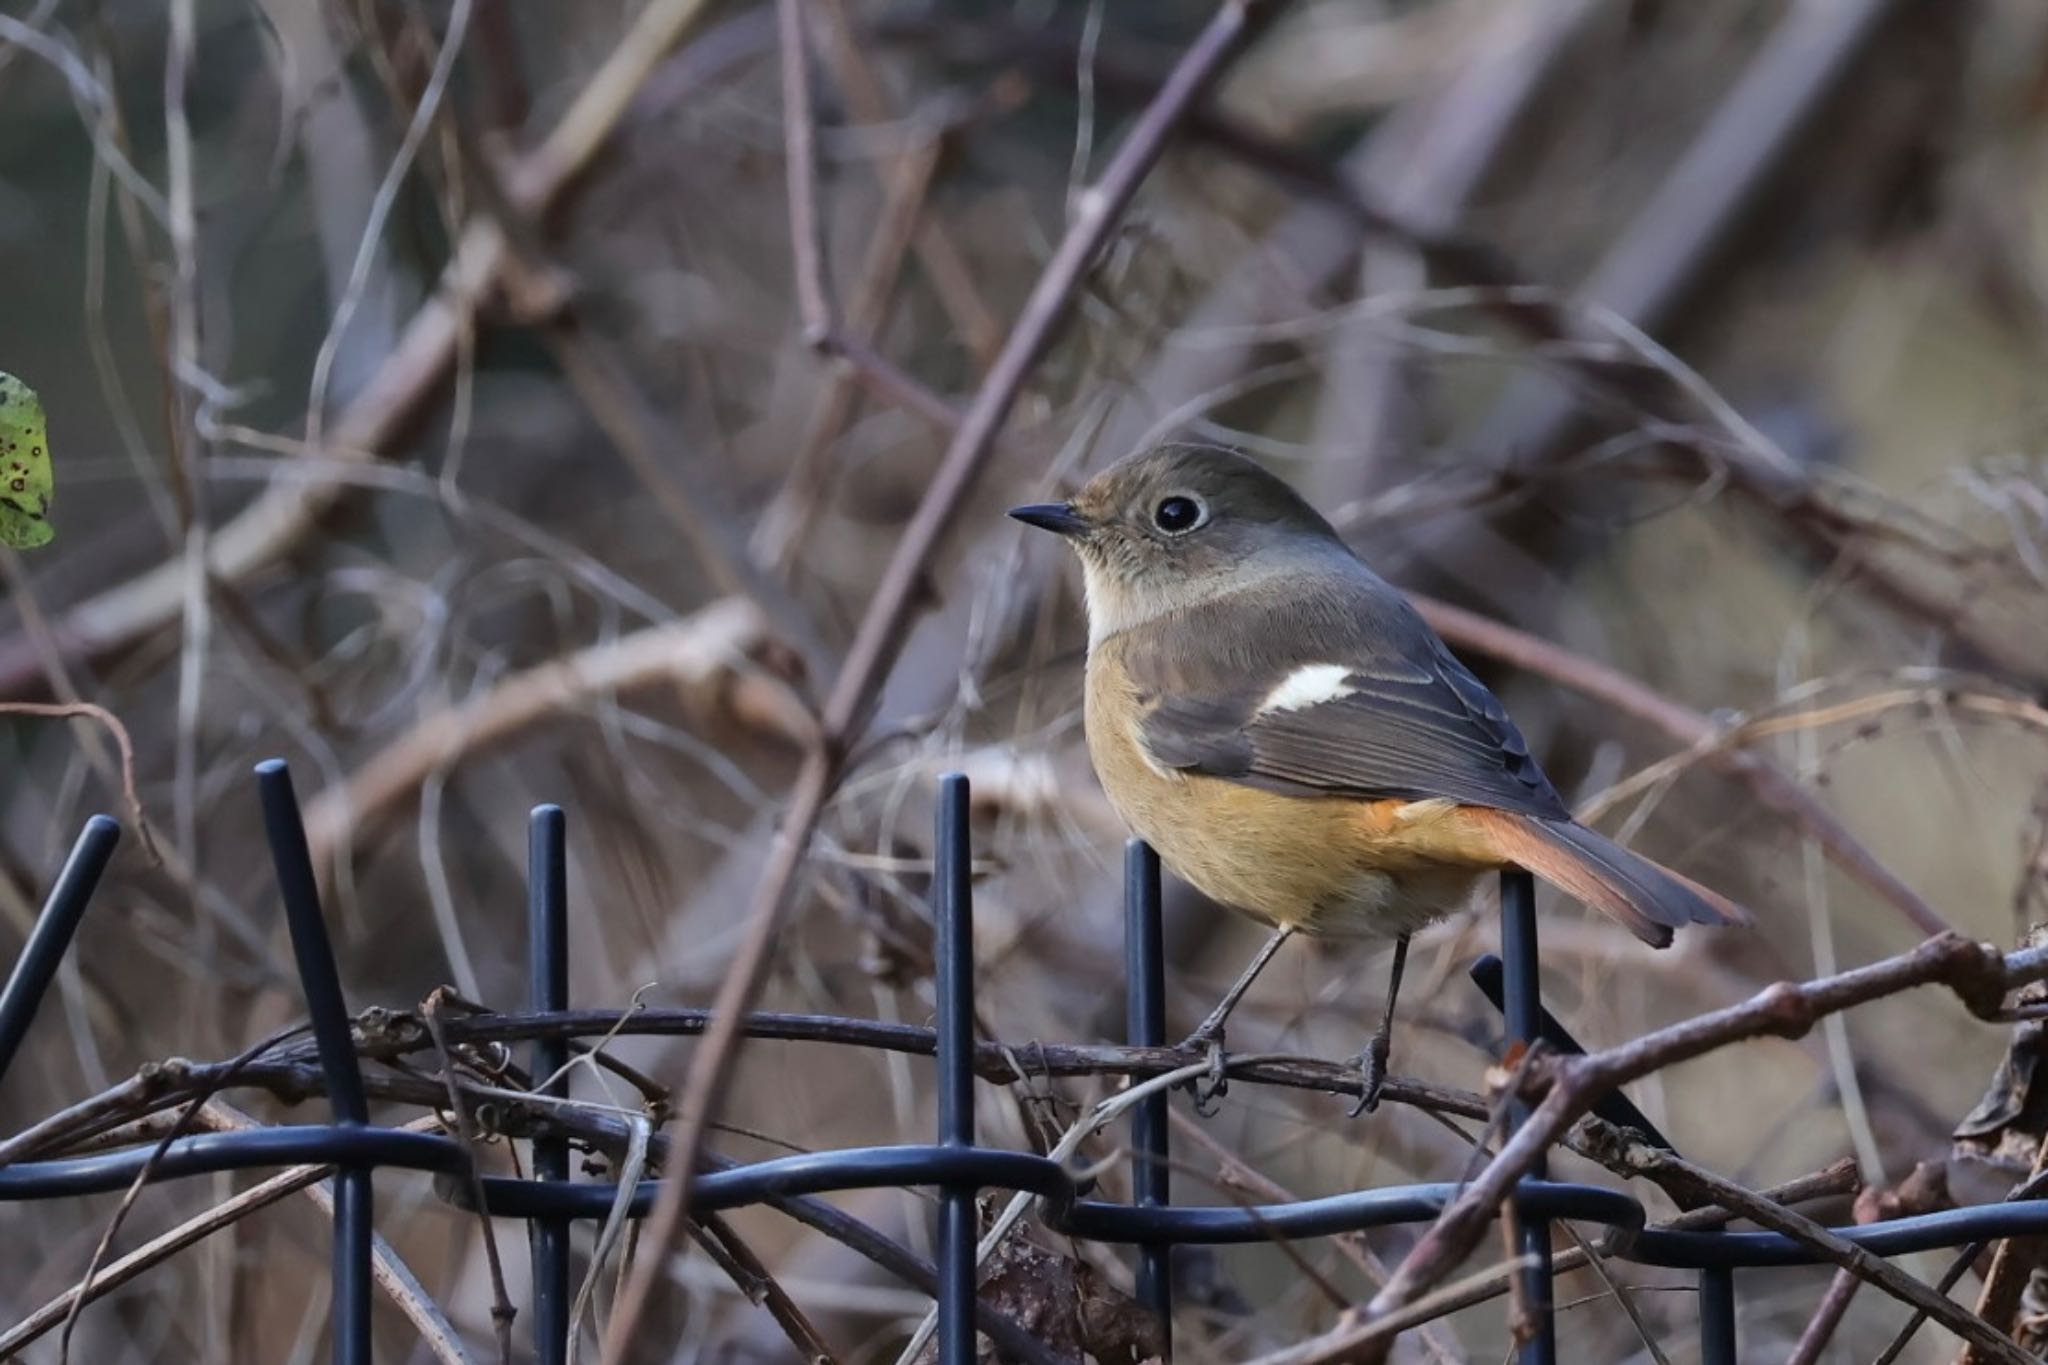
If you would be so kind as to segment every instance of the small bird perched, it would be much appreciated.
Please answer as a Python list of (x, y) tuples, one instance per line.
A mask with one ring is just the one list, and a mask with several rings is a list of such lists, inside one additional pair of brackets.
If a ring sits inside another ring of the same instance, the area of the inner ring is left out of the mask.
[(1226, 1014), (1289, 934), (1393, 938), (1397, 947), (1383, 1022), (1357, 1063), (1365, 1074), (1360, 1110), (1373, 1107), (1383, 1076), (1408, 935), (1462, 905), (1483, 873), (1515, 865), (1618, 920), (1653, 948), (1669, 945), (1675, 925), (1748, 922), (1734, 902), (1577, 824), (1495, 696), (1455, 657), (1403, 596), (1356, 557), (1330, 524), (1279, 478), (1243, 456), (1206, 447), (1170, 446), (1129, 456), (1098, 475), (1068, 502), (1015, 507), (1010, 516), (1068, 539), (1083, 564), (1089, 629), (1084, 726), (1092, 761), (1111, 804), (1174, 873), (1213, 899), (1273, 925), (1276, 932), (1191, 1041), (1216, 1046)]

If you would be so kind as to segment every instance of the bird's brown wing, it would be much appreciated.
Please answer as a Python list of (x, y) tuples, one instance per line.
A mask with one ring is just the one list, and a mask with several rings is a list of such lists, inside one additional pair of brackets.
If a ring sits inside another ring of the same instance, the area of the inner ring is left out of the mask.
[[(1247, 644), (1222, 615), (1213, 623), (1200, 618), (1216, 608), (1197, 608), (1161, 632), (1131, 632), (1124, 658), (1141, 707), (1140, 733), (1145, 748), (1160, 766), (1205, 774), (1285, 794), (1414, 799), (1440, 798), (1554, 820), (1570, 818), (1568, 810), (1496, 698), (1443, 645), (1416, 612), (1387, 585), (1376, 580), (1322, 584), (1266, 611), (1257, 644)], [(1316, 668), (1329, 699), (1288, 707), (1271, 706), (1276, 688), (1305, 668)]]

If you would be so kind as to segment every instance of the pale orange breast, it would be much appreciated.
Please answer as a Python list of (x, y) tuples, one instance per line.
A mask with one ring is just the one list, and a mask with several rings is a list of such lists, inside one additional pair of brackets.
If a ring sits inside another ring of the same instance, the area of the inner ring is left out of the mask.
[(1130, 827), (1156, 849), (1169, 870), (1211, 898), (1271, 923), (1292, 925), (1312, 933), (1378, 936), (1410, 931), (1461, 905), (1478, 870), (1500, 865), (1476, 829), (1457, 819), (1457, 808), (1446, 802), (1380, 801), (1284, 796), (1216, 778), (1159, 769), (1140, 750), (1134, 727), (1138, 701), (1124, 681), (1114, 636), (1092, 652), (1087, 671), (1085, 723), (1091, 758), (1110, 801)]

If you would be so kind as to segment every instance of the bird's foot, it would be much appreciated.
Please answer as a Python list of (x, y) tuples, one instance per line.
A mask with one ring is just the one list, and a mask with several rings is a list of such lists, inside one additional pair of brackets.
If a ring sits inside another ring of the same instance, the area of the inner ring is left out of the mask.
[(1214, 1102), (1224, 1096), (1228, 1090), (1227, 1063), (1222, 1027), (1205, 1024), (1181, 1043), (1180, 1051), (1203, 1050), (1207, 1066), (1206, 1075), (1191, 1082), (1194, 1109), (1200, 1117), (1210, 1117), (1216, 1112)]
[(1365, 1049), (1350, 1060), (1349, 1065), (1359, 1072), (1361, 1080), (1361, 1094), (1350, 1110), (1348, 1115), (1353, 1118), (1376, 1110), (1386, 1078), (1390, 1044), (1390, 1037), (1383, 1033), (1374, 1035)]

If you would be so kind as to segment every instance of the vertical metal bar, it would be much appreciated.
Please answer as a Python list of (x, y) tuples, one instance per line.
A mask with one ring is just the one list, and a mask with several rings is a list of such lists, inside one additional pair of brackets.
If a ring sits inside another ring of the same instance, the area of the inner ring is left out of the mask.
[[(966, 776), (955, 773), (940, 778), (934, 858), (935, 984), (936, 1001), (938, 1141), (945, 1146), (972, 1146), (975, 1134), (973, 1097), (973, 963), (969, 786)], [(939, 1365), (975, 1365), (976, 1250), (978, 1225), (975, 1188), (950, 1184), (941, 1190), (937, 1250), (938, 1291), (937, 1354)]]
[[(558, 805), (538, 805), (530, 815), (528, 885), (529, 1008), (535, 1011), (564, 1011), (569, 1004), (566, 880), (566, 815)], [(562, 1218), (539, 1218), (528, 1223), (533, 1287), (533, 1344), (538, 1365), (563, 1365), (567, 1361), (570, 1296), (570, 1221)], [(570, 1175), (568, 1142), (558, 1137), (542, 1137), (533, 1142), (533, 1167), (538, 1180), (566, 1181)], [(565, 1039), (538, 1039), (532, 1044), (530, 1064), (536, 1084), (561, 1071), (569, 1057)], [(565, 1077), (542, 1086), (542, 1093), (565, 1097), (568, 1089)]]
[[(322, 911), (306, 837), (287, 764), (275, 758), (256, 765), (260, 801), (298, 971), (335, 1120), (344, 1126), (367, 1123), (367, 1103), (351, 1035), (350, 1021)], [(344, 1166), (334, 1176), (333, 1315), (332, 1357), (337, 1365), (369, 1365), (371, 1358), (371, 1170)]]
[[(1127, 986), (1127, 1040), (1136, 1046), (1165, 1045), (1165, 984), (1160, 862), (1155, 852), (1141, 839), (1131, 838), (1125, 847), (1125, 963)], [(1167, 1096), (1159, 1093), (1140, 1102), (1132, 1112), (1132, 1181), (1135, 1200), (1140, 1206), (1157, 1207), (1170, 1203), (1168, 1152)], [(1171, 1243), (1140, 1243), (1136, 1298), (1159, 1320), (1165, 1346), (1171, 1359), (1172, 1288), (1170, 1274)]]
[[(1504, 1015), (1510, 1047), (1530, 1044), (1541, 1037), (1540, 969), (1533, 878), (1526, 870), (1503, 870), (1501, 884), (1502, 944), (1505, 967)], [(1533, 1318), (1534, 1333), (1517, 1354), (1518, 1365), (1553, 1365), (1557, 1358), (1549, 1226), (1546, 1220), (1526, 1218), (1521, 1221), (1519, 1250), (1535, 1262), (1524, 1274), (1524, 1297)], [(1511, 1113), (1511, 1121), (1518, 1126), (1526, 1117), (1526, 1109), (1518, 1104)], [(1543, 1179), (1545, 1163), (1540, 1161), (1529, 1171), (1532, 1178)]]
[(1737, 1365), (1737, 1324), (1733, 1286), (1733, 1273), (1729, 1268), (1701, 1270), (1699, 1282), (1701, 1365)]
[(0, 1080), (4, 1078), (48, 988), (57, 973), (77, 927), (120, 836), (120, 826), (108, 816), (96, 815), (87, 821), (57, 877), (0, 994)]

